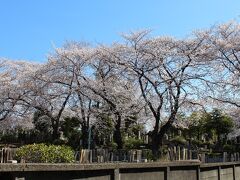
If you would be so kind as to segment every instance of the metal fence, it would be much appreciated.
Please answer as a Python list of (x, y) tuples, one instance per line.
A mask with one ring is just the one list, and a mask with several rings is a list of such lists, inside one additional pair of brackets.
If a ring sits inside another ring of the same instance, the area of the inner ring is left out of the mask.
[(240, 154), (237, 152), (232, 153), (230, 152), (222, 152), (224, 153), (212, 154), (205, 154), (205, 161), (203, 162), (208, 163), (226, 162), (231, 162), (240, 161)]

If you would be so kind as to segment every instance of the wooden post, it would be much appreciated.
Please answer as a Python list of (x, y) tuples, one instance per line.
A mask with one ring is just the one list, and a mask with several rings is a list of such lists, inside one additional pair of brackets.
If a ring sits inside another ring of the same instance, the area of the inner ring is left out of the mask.
[(185, 149), (184, 147), (183, 150), (183, 160), (186, 160), (185, 155), (186, 157)]
[(192, 150), (189, 150), (189, 160), (192, 160)]
[(83, 162), (84, 150), (81, 150), (80, 157), (80, 158), (79, 162), (82, 163)]
[(1, 163), (3, 163), (3, 149), (1, 149), (0, 153), (1, 151)]
[(175, 145), (173, 151), (174, 149), (174, 160), (177, 160), (177, 152), (176, 147)]
[(89, 163), (92, 163), (92, 159), (93, 153), (92, 155), (92, 150), (89, 150)]
[(181, 160), (181, 150), (179, 145), (178, 148), (178, 160)]
[(186, 150), (186, 160), (188, 160), (189, 154), (189, 152), (187, 148)]

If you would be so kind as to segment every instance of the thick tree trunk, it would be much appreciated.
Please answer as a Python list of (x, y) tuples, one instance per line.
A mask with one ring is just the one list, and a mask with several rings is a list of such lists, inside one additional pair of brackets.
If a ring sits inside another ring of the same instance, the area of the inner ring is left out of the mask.
[(83, 124), (82, 127), (82, 138), (81, 136), (82, 142), (82, 147), (85, 149), (89, 148), (88, 147), (88, 130), (89, 130), (87, 125), (85, 124)]
[(171, 126), (173, 122), (171, 118), (167, 123), (163, 125), (159, 131), (158, 132), (158, 128), (156, 126), (152, 133), (152, 151), (154, 160), (155, 160), (159, 159), (161, 154), (160, 149), (163, 144), (163, 140), (164, 136), (167, 132)]
[(121, 149), (123, 148), (123, 144), (121, 130), (121, 117), (118, 113), (117, 116), (117, 122), (115, 126), (115, 129), (113, 135), (113, 139), (114, 141), (117, 145), (117, 149)]
[(120, 129), (115, 126), (116, 129), (115, 130), (113, 135), (113, 139), (114, 141), (117, 145), (117, 149), (122, 149), (123, 147), (122, 137), (121, 134)]
[(152, 149), (153, 159), (155, 160), (159, 159), (160, 155), (160, 151), (159, 151), (161, 143), (162, 142), (160, 138), (159, 139), (159, 135), (157, 131), (153, 131), (152, 135), (151, 139), (152, 137)]
[(52, 143), (53, 142), (59, 139), (60, 135), (59, 130), (59, 125), (57, 124), (56, 123), (53, 127), (52, 139)]

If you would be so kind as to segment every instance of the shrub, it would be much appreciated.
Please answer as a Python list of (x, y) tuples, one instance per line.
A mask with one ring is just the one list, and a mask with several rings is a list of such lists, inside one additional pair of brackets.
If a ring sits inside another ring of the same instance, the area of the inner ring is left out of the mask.
[(143, 146), (143, 140), (139, 139), (137, 139), (129, 137), (130, 138), (126, 139), (124, 145), (126, 149), (139, 149), (142, 144)]
[(116, 150), (117, 148), (117, 144), (114, 142), (109, 142), (105, 148), (111, 149), (112, 150)]
[[(193, 139), (191, 142), (192, 144), (201, 146), (202, 144), (203, 146), (203, 142), (202, 141), (197, 139)], [(208, 145), (208, 143), (204, 143), (207, 145)]]
[(222, 153), (210, 152), (211, 153), (206, 153), (206, 157), (207, 156), (211, 158), (218, 157), (222, 157)]
[(235, 150), (235, 146), (233, 145), (226, 144), (223, 146), (223, 150), (227, 152), (234, 152)]
[(61, 145), (47, 145), (42, 143), (40, 144), (32, 144), (23, 146), (18, 149), (16, 153), (16, 157), (18, 160), (22, 159), (29, 163), (67, 163), (74, 162), (74, 152), (70, 147)]
[(170, 140), (171, 143), (179, 145), (186, 145), (187, 143), (186, 139), (184, 137), (180, 136), (177, 136), (173, 138)]
[(147, 149), (143, 150), (143, 157), (149, 160), (154, 160), (154, 158), (151, 150), (150, 149)]
[(166, 145), (162, 145), (164, 146), (161, 146), (159, 150), (160, 150), (161, 155), (165, 155), (168, 154), (168, 146)]

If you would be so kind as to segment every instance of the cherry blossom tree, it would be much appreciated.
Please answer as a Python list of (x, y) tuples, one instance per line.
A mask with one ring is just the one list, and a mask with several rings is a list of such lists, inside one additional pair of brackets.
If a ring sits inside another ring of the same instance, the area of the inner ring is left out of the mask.
[(238, 107), (240, 107), (239, 91), (240, 63), (240, 25), (233, 21), (227, 23), (218, 25), (213, 27), (208, 30), (202, 31), (197, 33), (198, 37), (204, 38), (204, 43), (208, 50), (207, 51), (210, 57), (208, 60), (209, 66), (213, 66), (213, 71), (212, 75), (208, 79), (209, 83), (208, 89), (209, 93), (208, 96), (216, 102), (220, 104), (231, 105)]
[[(95, 110), (96, 114), (107, 114), (112, 120), (114, 127), (113, 135), (113, 139), (116, 144), (118, 149), (122, 149), (123, 145), (123, 139), (121, 131), (124, 126), (124, 123), (126, 119), (137, 114), (136, 112), (137, 108), (136, 108), (139, 104), (136, 98), (135, 93), (135, 89), (127, 79), (124, 79), (122, 69), (119, 69), (115, 64), (109, 63), (108, 58), (105, 51), (101, 49), (97, 49), (94, 56), (89, 65), (89, 69), (92, 73), (85, 79), (85, 87), (93, 93), (95, 94), (95, 99), (96, 105)], [(99, 124), (104, 122), (98, 122), (97, 124), (100, 128), (102, 126)]]
[[(109, 63), (106, 58), (105, 52), (100, 49), (95, 49), (75, 43), (71, 43), (66, 47), (57, 49), (54, 59), (58, 59), (57, 61), (62, 63), (61, 67), (65, 68), (65, 76), (66, 78), (68, 73), (73, 79), (72, 88), (72, 94), (68, 101), (69, 108), (76, 113), (80, 117), (82, 128), (83, 137), (88, 137), (88, 132), (93, 124), (99, 126), (104, 125), (97, 118), (101, 114), (107, 114), (112, 117), (114, 128), (113, 138), (120, 150), (123, 146), (121, 130), (125, 118), (127, 118), (131, 115), (134, 115), (137, 103), (134, 94), (135, 91), (127, 79), (124, 79), (122, 70), (117, 68), (114, 64)], [(83, 142), (84, 148), (87, 144), (87, 138), (83, 138)]]
[(182, 106), (187, 103), (196, 103), (195, 100), (194, 94), (202, 80), (201, 79), (207, 75), (207, 71), (205, 69), (206, 64), (199, 59), (205, 58), (205, 53), (199, 53), (203, 51), (202, 43), (202, 39), (196, 39), (178, 40), (168, 37), (152, 38), (148, 38), (148, 31), (143, 31), (124, 36), (126, 41), (125, 44), (116, 44), (109, 48), (105, 47), (105, 51), (108, 52), (109, 60), (112, 64), (117, 64), (119, 68), (124, 69), (129, 81), (131, 81), (137, 86), (141, 96), (140, 97), (145, 101), (148, 111), (154, 120), (154, 127), (152, 131), (152, 148), (154, 155), (158, 156), (158, 151), (164, 135), (174, 122), (177, 114)]
[[(90, 128), (92, 122), (94, 118), (93, 115), (93, 104), (96, 98), (92, 92), (87, 89), (85, 85), (89, 73), (89, 64), (90, 60), (93, 55), (93, 49), (87, 46), (87, 44), (83, 43), (70, 42), (66, 44), (63, 48), (57, 48), (53, 59), (57, 59), (58, 63), (62, 64), (65, 73), (65, 77), (69, 76), (68, 77), (73, 79), (72, 86), (72, 90), (71, 95), (68, 100), (68, 106), (67, 110), (69, 111), (68, 115), (78, 117), (80, 121), (82, 134), (82, 142), (83, 148), (88, 148), (88, 132)], [(65, 84), (65, 81), (63, 81), (62, 84)]]
[(0, 120), (3, 120), (11, 118), (11, 116), (22, 116), (26, 115), (27, 109), (23, 107), (21, 103), (19, 103), (22, 97), (24, 97), (28, 92), (27, 88), (28, 84), (23, 88), (23, 84), (22, 84), (25, 79), (25, 77), (27, 77), (35, 71), (40, 65), (23, 61), (12, 61), (4, 59), (0, 64), (1, 64), (0, 74), (1, 78), (0, 83), (0, 103)]
[[(31, 117), (35, 111), (47, 118), (52, 127), (52, 140), (59, 139), (61, 121), (68, 116), (77, 117), (81, 125), (83, 145), (86, 149), (88, 142), (88, 132), (93, 124), (99, 128), (104, 128), (104, 122), (99, 118), (102, 114), (107, 115), (114, 125), (113, 138), (119, 149), (123, 147), (122, 131), (126, 120), (130, 119), (144, 121), (151, 119), (152, 127), (151, 135), (152, 141), (152, 152), (158, 157), (164, 135), (177, 120), (176, 115), (183, 111), (188, 113), (189, 109), (199, 105), (203, 107), (218, 106), (217, 102), (240, 107), (239, 95), (240, 51), (240, 25), (234, 22), (225, 24), (216, 26), (204, 31), (199, 31), (184, 39), (177, 39), (170, 37), (150, 37), (149, 31), (134, 32), (123, 36), (125, 42), (113, 44), (109, 46), (100, 45), (94, 48), (84, 43), (70, 42), (61, 48), (57, 48), (48, 58), (46, 63), (38, 64), (21, 61), (10, 61), (4, 59), (0, 61), (0, 120), (13, 119), (20, 117)], [(148, 120), (147, 129), (151, 126)], [(39, 120), (44, 118), (39, 116)]]

